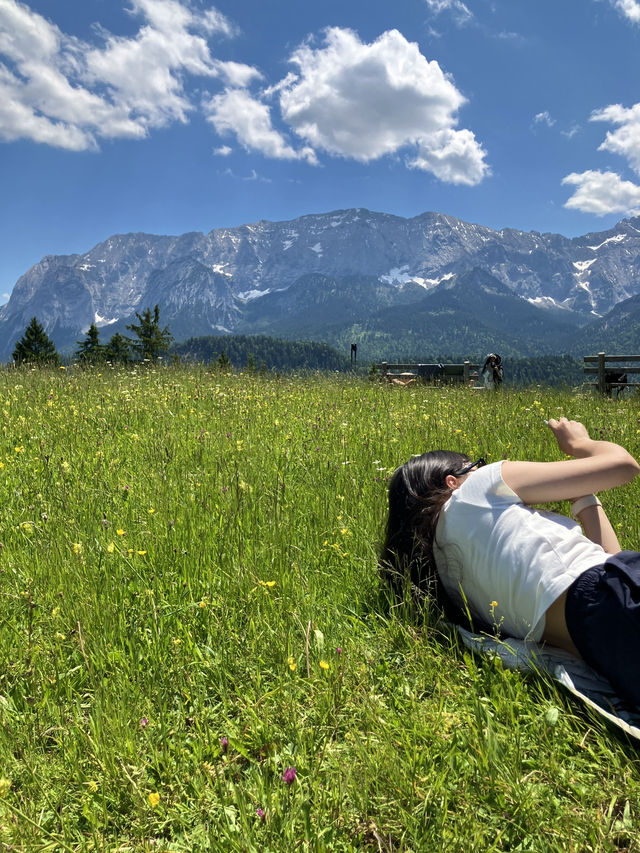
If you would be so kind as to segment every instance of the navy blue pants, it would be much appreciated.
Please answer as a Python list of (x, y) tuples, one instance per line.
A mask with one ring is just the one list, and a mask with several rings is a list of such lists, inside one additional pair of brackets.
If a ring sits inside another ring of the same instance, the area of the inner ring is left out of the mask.
[(620, 697), (640, 708), (640, 553), (633, 551), (621, 551), (603, 564), (587, 570), (572, 583), (567, 594), (565, 614), (569, 634), (584, 660), (597, 671), (608, 679)]

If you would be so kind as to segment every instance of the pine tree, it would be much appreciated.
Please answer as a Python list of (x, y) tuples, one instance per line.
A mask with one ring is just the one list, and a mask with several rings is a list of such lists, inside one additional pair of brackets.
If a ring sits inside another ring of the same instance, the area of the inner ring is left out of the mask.
[(125, 336), (119, 333), (115, 333), (108, 342), (105, 348), (105, 359), (113, 364), (119, 363), (126, 364), (130, 361), (130, 348), (128, 340)]
[(218, 358), (216, 363), (219, 370), (224, 371), (229, 371), (232, 365), (225, 351), (226, 350), (222, 350)]
[(12, 357), (16, 364), (25, 364), (23, 363), (59, 365), (59, 357), (54, 344), (47, 335), (42, 326), (34, 315), (23, 336), (16, 344)]
[(91, 323), (86, 338), (82, 341), (76, 341), (79, 347), (75, 354), (79, 362), (84, 365), (94, 365), (105, 361), (105, 347), (99, 343), (99, 331), (95, 323)]
[(137, 340), (129, 339), (129, 344), (141, 359), (154, 361), (168, 351), (173, 339), (168, 326), (161, 330), (159, 319), (159, 305), (156, 305), (152, 313), (151, 308), (146, 308), (142, 314), (135, 312), (139, 323), (127, 325), (126, 328), (131, 331), (137, 336)]

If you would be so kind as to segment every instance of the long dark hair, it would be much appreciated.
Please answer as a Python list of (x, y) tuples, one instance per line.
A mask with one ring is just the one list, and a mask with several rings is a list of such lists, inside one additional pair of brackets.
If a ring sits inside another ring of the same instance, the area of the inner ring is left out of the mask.
[(412, 458), (393, 473), (388, 489), (389, 509), (385, 539), (379, 562), (381, 574), (389, 584), (397, 599), (402, 599), (409, 584), (412, 599), (428, 602), (435, 601), (450, 621), (469, 626), (468, 616), (450, 599), (438, 577), (433, 554), (433, 541), (440, 511), (452, 493), (444, 478), (461, 470), (471, 460), (465, 455), (451, 451), (435, 450)]

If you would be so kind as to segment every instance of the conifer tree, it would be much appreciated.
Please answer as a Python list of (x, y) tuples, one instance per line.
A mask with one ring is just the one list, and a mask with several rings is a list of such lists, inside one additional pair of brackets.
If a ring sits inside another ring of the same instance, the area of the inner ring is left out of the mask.
[(76, 351), (75, 355), (79, 362), (84, 365), (94, 365), (103, 362), (105, 358), (105, 347), (99, 343), (99, 331), (95, 323), (91, 323), (85, 339), (82, 341), (76, 341), (79, 347)]
[(59, 357), (54, 344), (46, 334), (43, 327), (34, 316), (27, 327), (23, 336), (16, 344), (12, 357), (16, 364), (25, 364), (23, 363), (59, 365)]
[(115, 333), (108, 342), (105, 348), (105, 360), (114, 364), (118, 363), (123, 364), (127, 364), (130, 360), (130, 348), (128, 340), (125, 336), (120, 333)]
[(225, 351), (226, 350), (222, 350), (216, 362), (218, 367), (222, 371), (227, 371), (231, 369), (231, 363)]
[(138, 324), (130, 324), (125, 327), (134, 333), (138, 339), (129, 339), (129, 344), (141, 359), (156, 360), (168, 351), (173, 339), (168, 326), (161, 330), (159, 318), (159, 305), (156, 305), (152, 312), (151, 308), (146, 308), (142, 314), (136, 313)]

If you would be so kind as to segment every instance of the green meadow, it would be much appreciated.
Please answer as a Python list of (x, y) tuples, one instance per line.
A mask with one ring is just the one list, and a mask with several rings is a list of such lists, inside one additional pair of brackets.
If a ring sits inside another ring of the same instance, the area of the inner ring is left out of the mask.
[[(525, 676), (469, 655), (433, 616), (390, 607), (377, 576), (376, 558), (384, 526), (387, 477), (412, 454), (438, 447), (460, 450), (475, 458), (561, 458), (543, 419), (564, 414), (584, 421), (591, 431), (640, 453), (640, 399), (606, 400), (589, 393), (530, 389), (489, 395), (465, 388), (385, 387), (362, 378), (339, 376), (276, 377), (194, 368), (112, 370), (106, 365), (101, 372), (11, 370), (0, 373), (0, 849), (10, 851), (533, 851), (639, 851), (640, 847), (640, 752), (543, 677)], [(640, 543), (640, 481), (602, 496), (624, 548)]]

